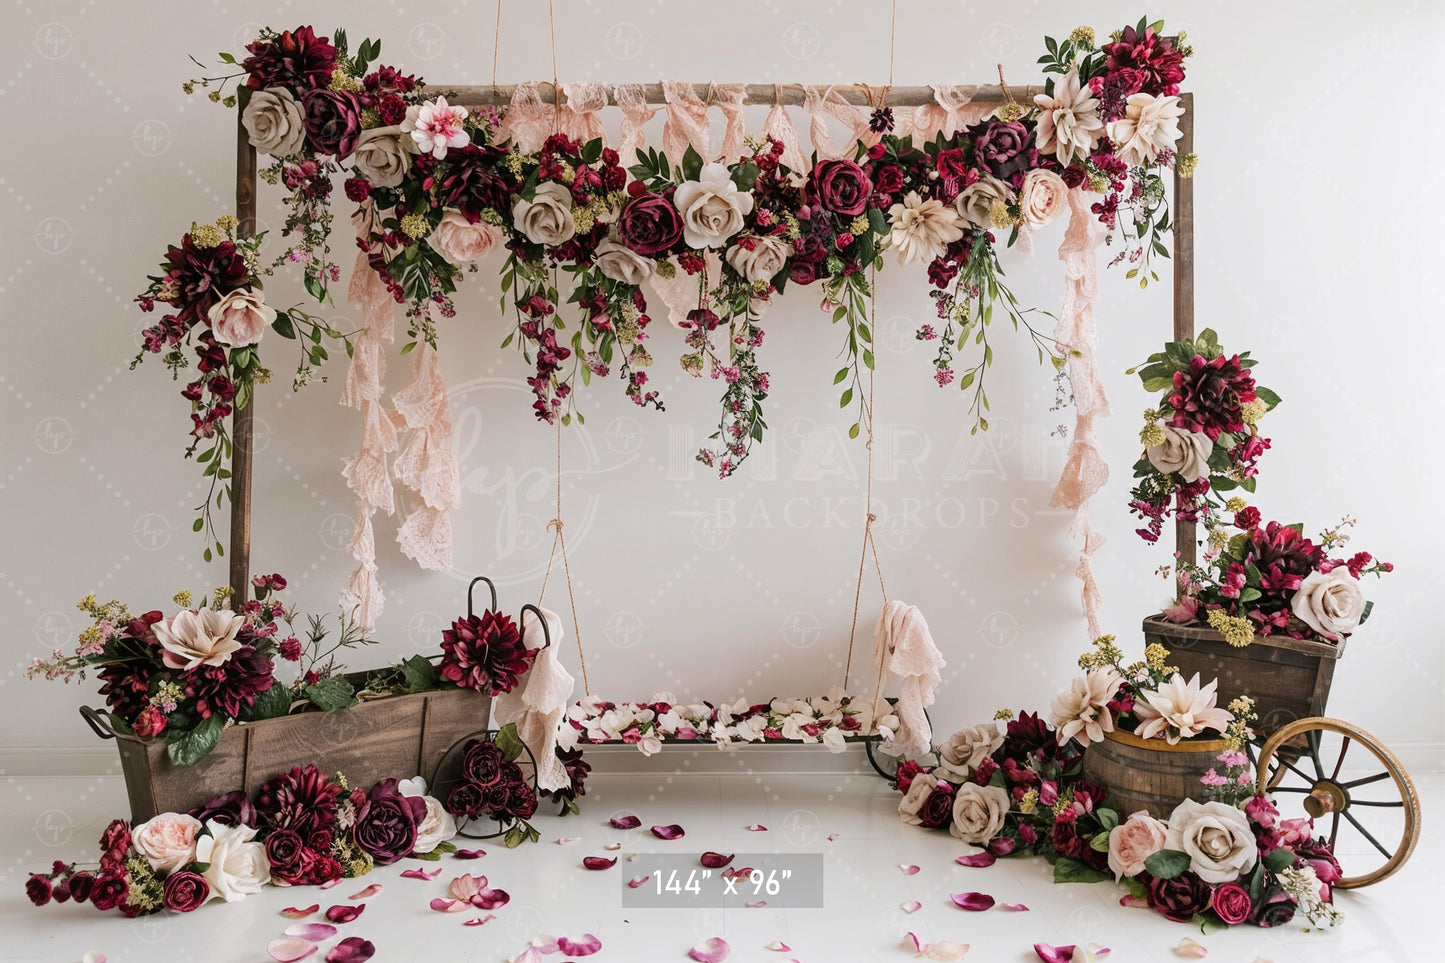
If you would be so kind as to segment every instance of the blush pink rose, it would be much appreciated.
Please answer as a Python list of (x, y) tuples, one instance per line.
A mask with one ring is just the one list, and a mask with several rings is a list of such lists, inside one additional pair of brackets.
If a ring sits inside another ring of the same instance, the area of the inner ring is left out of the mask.
[(1165, 848), (1167, 828), (1165, 823), (1141, 811), (1130, 816), (1128, 820), (1114, 828), (1109, 835), (1108, 866), (1115, 873), (1116, 881), (1125, 876), (1136, 876), (1145, 871), (1145, 860), (1151, 855)]
[(173, 873), (194, 860), (196, 848), (196, 834), (201, 828), (200, 821), (188, 815), (168, 812), (160, 814), (132, 829), (132, 844), (140, 855), (145, 858), (154, 871), (164, 874)]
[(264, 303), (264, 295), (260, 290), (240, 289), (228, 294), (210, 308), (207, 316), (216, 341), (234, 347), (244, 347), (254, 345), (260, 341), (265, 330), (276, 318), (278, 312)]
[(1060, 215), (1067, 206), (1067, 186), (1058, 174), (1044, 169), (1033, 169), (1025, 176), (1019, 195), (1021, 215), (1030, 228), (1040, 228), (1050, 223)]
[(447, 209), (427, 240), (429, 244), (451, 263), (460, 265), (480, 260), (500, 242), (501, 236), (500, 228), (482, 221), (472, 224), (459, 210)]

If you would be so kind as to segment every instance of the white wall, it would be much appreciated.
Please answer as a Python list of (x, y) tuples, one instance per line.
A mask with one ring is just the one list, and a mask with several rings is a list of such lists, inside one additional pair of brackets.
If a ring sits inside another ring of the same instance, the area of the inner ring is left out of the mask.
[[(23, 679), (29, 657), (70, 642), (83, 623), (72, 602), (86, 592), (162, 608), (175, 590), (224, 583), (224, 565), (202, 566), (190, 508), (202, 498), (195, 466), (182, 460), (186, 407), (156, 359), (127, 372), (143, 317), (129, 300), (182, 229), (230, 209), (233, 131), (227, 112), (179, 88), (218, 49), (237, 52), (259, 25), (311, 24), (384, 39), (383, 58), (439, 82), (489, 82), (494, 6), (489, 2), (394, 4), (170, 4), (69, 1), (8, 8), (0, 48), (4, 233), (0, 291), (7, 347), (0, 362), (0, 516), (5, 534), (0, 579), (9, 670), (0, 679), (0, 765), (22, 768), (110, 758), (75, 716), (95, 691)], [(1198, 94), (1198, 317), (1234, 349), (1253, 349), (1262, 379), (1283, 394), (1259, 501), (1266, 514), (1322, 528), (1347, 510), (1360, 517), (1356, 545), (1397, 563), (1397, 575), (1371, 587), (1377, 614), (1352, 642), (1329, 709), (1372, 730), (1419, 766), (1439, 766), (1445, 737), (1438, 585), (1439, 397), (1430, 363), (1445, 351), (1439, 314), (1440, 124), (1430, 109), (1445, 15), (1428, 2), (1385, 2), (1348, 15), (1303, 2), (1238, 5), (1165, 3), (1157, 10), (1197, 48), (1187, 86)], [(705, 698), (815, 693), (840, 679), (859, 551), (863, 446), (848, 442), (830, 383), (838, 337), (808, 291), (798, 291), (768, 317), (770, 445), (729, 482), (719, 482), (689, 460), (714, 416), (716, 385), (675, 375), (676, 333), (655, 338), (666, 414), (634, 410), (614, 382), (585, 392), (586, 429), (568, 435), (568, 527), (594, 691), (630, 699), (664, 688)], [(960, 393), (933, 388), (928, 352), (910, 333), (931, 312), (921, 273), (888, 270), (879, 299), (880, 544), (891, 594), (922, 605), (950, 662), (936, 717), (944, 727), (989, 717), (999, 705), (1045, 707), (1085, 642), (1066, 519), (1046, 509), (1065, 443), (1051, 437), (1053, 386), (1018, 338), (1000, 337), (993, 432), (970, 440)], [(472, 572), (498, 577), (510, 610), (536, 594), (546, 550), (552, 435), (530, 417), (520, 357), (502, 351), (495, 276), (478, 276), (441, 334), (466, 487), (453, 576), (421, 574), (396, 553), (387, 519), (378, 528), (389, 604), (375, 651), (353, 660), (361, 668), (434, 647)], [(749, 2), (722, 5), (556, 0), (561, 79), (886, 82), (887, 3)], [(259, 397), (254, 568), (288, 574), (294, 602), (328, 611), (352, 564), (343, 551), (351, 503), (339, 470), (360, 429), (354, 413), (336, 405), (341, 373), (293, 398), (283, 386), (287, 345), (265, 344), (279, 381)], [(1116, 412), (1100, 432), (1115, 471), (1094, 512), (1111, 539), (1097, 556), (1107, 627), (1137, 647), (1139, 622), (1168, 592), (1152, 571), (1169, 555), (1138, 543), (1124, 505), (1144, 394), (1125, 373), (1169, 333), (1169, 287), (1140, 292), (1116, 269), (1100, 285), (1101, 362)], [(1032, 83), (1044, 33), (1061, 36), (1085, 18), (1104, 34), (1139, 17), (1136, 3), (900, 3), (896, 83), (989, 82), (1002, 61), (1011, 83)], [(549, 75), (545, 7), (511, 2), (503, 14), (502, 82)], [(1042, 235), (1035, 258), (1004, 254), (1005, 269), (1025, 303), (1057, 310), (1061, 224)], [(268, 287), (273, 302), (301, 300), (291, 278)], [(264, 191), (262, 219), (280, 225), (279, 192)], [(865, 626), (877, 615), (876, 586), (865, 586)]]

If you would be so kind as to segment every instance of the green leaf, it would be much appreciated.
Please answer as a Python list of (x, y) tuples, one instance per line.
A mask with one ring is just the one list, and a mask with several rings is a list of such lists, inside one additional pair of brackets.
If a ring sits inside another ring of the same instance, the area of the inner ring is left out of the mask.
[(848, 434), (850, 439), (855, 439), (859, 436), (860, 430), (860, 423), (855, 423), (850, 428)]
[(837, 372), (833, 384), (836, 385), (841, 383), (848, 378), (850, 368), (844, 367)]
[(1257, 385), (1255, 389), (1258, 398), (1266, 402), (1271, 410), (1278, 406), (1281, 402), (1280, 396), (1270, 389)]
[(219, 741), (225, 726), (225, 720), (220, 714), (214, 714), (187, 732), (173, 732), (167, 738), (167, 756), (172, 765), (182, 767), (194, 765), (214, 750)]
[(494, 741), (497, 746), (502, 752), (505, 761), (513, 761), (521, 755), (524, 746), (517, 733), (515, 723), (508, 723), (500, 729)]
[(850, 403), (853, 397), (853, 389), (850, 387), (843, 392), (839, 404), (839, 408), (846, 408)]
[(1077, 882), (1088, 883), (1102, 881), (1110, 878), (1109, 874), (1092, 868), (1080, 861), (1064, 856), (1059, 856), (1054, 865), (1053, 883)]
[(400, 663), (400, 668), (404, 678), (407, 691), (413, 693), (433, 690), (439, 687), (439, 678), (433, 665), (426, 657), (419, 655), (414, 655)]
[(279, 335), (288, 339), (295, 339), (296, 333), (293, 322), (289, 314), (285, 312), (278, 312), (276, 319), (272, 323), (273, 330)]
[(303, 693), (309, 701), (323, 711), (333, 711), (356, 704), (355, 691), (350, 682), (339, 676), (334, 676), (304, 687)]
[(685, 152), (681, 164), (681, 171), (685, 180), (698, 180), (703, 164), (703, 159), (690, 144)]
[(1164, 849), (1150, 855), (1145, 861), (1146, 868), (1150, 874), (1159, 879), (1172, 879), (1177, 877), (1187, 870), (1190, 864), (1190, 857), (1186, 853), (1173, 850)]
[(1098, 852), (1108, 852), (1109, 846), (1109, 839), (1110, 833), (1106, 831), (1094, 835), (1091, 839), (1089, 844), (1091, 849)]
[(581, 153), (583, 161), (588, 164), (596, 163), (601, 157), (603, 150), (603, 142), (601, 138), (597, 138), (587, 142), (582, 148)]
[(410, 858), (415, 859), (434, 862), (440, 861), (442, 857), (442, 853), (435, 850), (427, 853), (412, 853)]
[(731, 179), (740, 191), (752, 191), (760, 172), (756, 164), (749, 160), (734, 168), (731, 173)]
[(274, 683), (271, 687), (258, 695), (253, 705), (243, 715), (244, 721), (252, 722), (286, 715), (289, 711), (292, 700), (289, 688), (278, 683)]
[(1296, 858), (1294, 852), (1283, 847), (1272, 851), (1263, 858), (1264, 865), (1272, 872), (1278, 873), (1290, 867)]
[(515, 849), (520, 845), (524, 837), (524, 832), (519, 825), (513, 828), (508, 831), (504, 839), (504, 845), (509, 849)]
[(1115, 810), (1108, 808), (1101, 808), (1096, 812), (1103, 829), (1107, 831), (1112, 829), (1119, 824), (1119, 818), (1118, 814)]
[(1191, 921), (1199, 925), (1203, 935), (1210, 935), (1229, 929), (1228, 925), (1214, 913), (1203, 915), (1196, 915)]

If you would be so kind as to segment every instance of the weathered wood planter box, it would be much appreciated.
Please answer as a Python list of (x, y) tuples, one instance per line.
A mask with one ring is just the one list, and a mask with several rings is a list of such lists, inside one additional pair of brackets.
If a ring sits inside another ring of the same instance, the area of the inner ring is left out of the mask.
[(1172, 746), (1162, 739), (1143, 740), (1129, 732), (1116, 731), (1105, 734), (1104, 740), (1090, 745), (1084, 755), (1083, 776), (1087, 781), (1109, 787), (1121, 820), (1138, 811), (1147, 811), (1156, 818), (1165, 819), (1184, 798), (1200, 799), (1206, 787), (1199, 781), (1205, 772), (1217, 765), (1216, 757), (1228, 747), (1222, 739), (1191, 739)]
[(442, 756), (460, 739), (488, 727), (491, 699), (471, 690), (457, 689), (384, 697), (332, 712), (305, 712), (226, 728), (215, 750), (192, 767), (176, 767), (167, 759), (165, 739), (143, 739), (131, 734), (114, 732), (104, 715), (85, 706), (80, 712), (100, 736), (117, 740), (133, 821), (143, 821), (162, 811), (186, 812), (225, 792), (244, 788), (249, 796), (274, 775), (297, 765), (314, 764), (329, 772), (342, 771), (353, 785), (367, 787), (385, 777), (409, 778), (419, 774), (433, 783)]

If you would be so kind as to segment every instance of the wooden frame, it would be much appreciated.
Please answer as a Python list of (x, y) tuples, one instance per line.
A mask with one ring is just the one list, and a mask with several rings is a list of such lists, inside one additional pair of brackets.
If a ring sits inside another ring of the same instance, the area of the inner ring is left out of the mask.
[[(231, 508), (229, 576), (236, 606), (249, 596), (255, 396), (250, 404), (232, 414)], [(1192, 179), (1174, 174), (1173, 339), (1188, 339), (1194, 336), (1194, 212)], [(240, 121), (250, 90), (241, 88), (236, 114), (237, 152), (235, 192), (238, 233), (244, 237), (254, 233), (256, 220), (257, 153)], [(838, 85), (831, 89), (853, 105), (922, 106), (937, 103), (932, 87), (870, 87), (863, 85)], [(747, 84), (743, 100), (744, 105), (801, 105), (805, 92), (800, 84)], [(511, 102), (515, 86), (437, 86), (460, 104), (503, 106)], [(1034, 92), (1031, 85), (1021, 89), (991, 84), (978, 87), (969, 103), (995, 105), (1021, 100), (1030, 103)], [(1179, 121), (1178, 156), (1193, 151), (1194, 95), (1185, 91), (1179, 100), (1185, 112)], [(1197, 547), (1195, 522), (1176, 521), (1176, 544), (1180, 562), (1194, 563)], [(661, 84), (643, 85), (643, 94), (648, 104), (665, 103)], [(558, 92), (551, 83), (539, 84), (539, 99), (553, 104)], [(706, 99), (710, 84), (693, 84), (697, 96)]]

